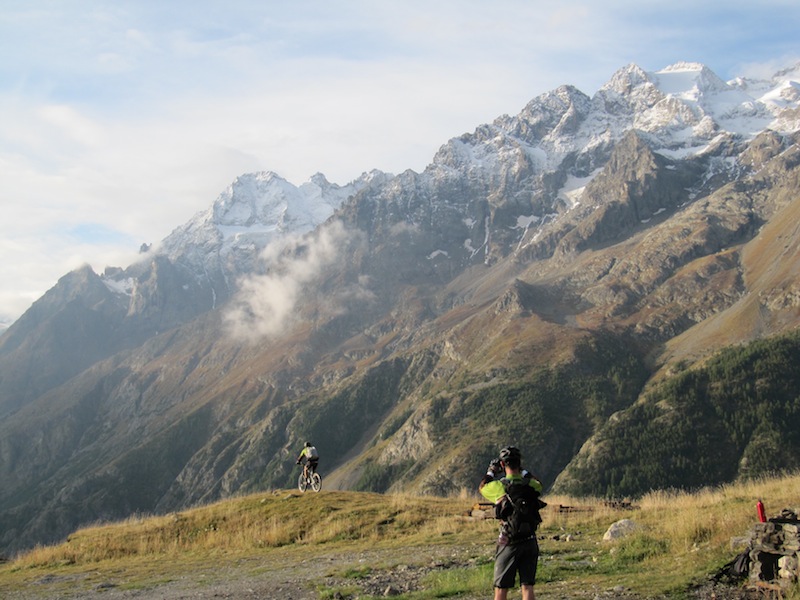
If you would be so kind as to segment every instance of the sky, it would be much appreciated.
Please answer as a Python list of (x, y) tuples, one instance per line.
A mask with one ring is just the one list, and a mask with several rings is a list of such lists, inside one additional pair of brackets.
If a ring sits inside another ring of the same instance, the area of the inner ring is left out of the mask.
[(643, 2), (639, 0), (339, 0), (225, 0), (0, 0), (0, 326), (13, 322), (66, 273), (88, 263), (100, 274), (107, 266), (128, 267), (143, 243), (156, 243), (211, 203), (240, 174), (270, 170), (298, 186), (320, 171), (333, 183), (345, 184), (372, 168), (392, 173), (423, 170), (442, 144), (504, 114), (515, 115), (532, 99), (563, 84), (572, 84), (591, 96), (620, 68), (633, 62), (651, 72), (680, 61), (702, 62), (725, 80), (738, 76), (765, 77), (800, 60), (800, 4), (796, 0)]

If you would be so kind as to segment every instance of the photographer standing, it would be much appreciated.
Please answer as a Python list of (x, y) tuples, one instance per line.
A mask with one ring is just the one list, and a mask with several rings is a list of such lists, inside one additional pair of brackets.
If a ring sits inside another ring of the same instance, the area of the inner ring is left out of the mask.
[[(539, 509), (546, 506), (539, 498), (542, 490), (542, 483), (528, 474), (523, 476), (520, 450), (509, 445), (501, 450), (499, 460), (499, 470), (493, 460), (479, 487), (480, 494), (495, 505), (495, 517), (502, 520), (495, 558), (494, 579), (494, 600), (507, 600), (508, 590), (514, 586), (518, 573), (522, 592), (522, 600), (535, 600), (534, 588), (539, 552), (536, 529), (541, 521)], [(497, 477), (504, 472), (504, 477)]]

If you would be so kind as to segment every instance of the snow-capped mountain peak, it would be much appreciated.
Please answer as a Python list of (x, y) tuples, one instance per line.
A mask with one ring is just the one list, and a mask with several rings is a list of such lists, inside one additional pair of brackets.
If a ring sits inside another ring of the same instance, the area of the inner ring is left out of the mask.
[(182, 265), (197, 278), (226, 283), (211, 284), (218, 288), (230, 288), (230, 278), (255, 269), (261, 251), (271, 242), (308, 233), (328, 219), (345, 200), (366, 186), (390, 179), (392, 175), (377, 171), (366, 173), (345, 186), (330, 183), (322, 174), (318, 173), (298, 187), (270, 170), (241, 175), (217, 197), (211, 207), (198, 213), (188, 222), (174, 230), (149, 256), (164, 256), (174, 263)]
[(656, 85), (662, 93), (689, 99), (696, 99), (703, 95), (718, 93), (731, 90), (730, 86), (720, 78), (710, 69), (701, 63), (679, 62), (654, 73)]
[(610, 92), (614, 92), (618, 94), (629, 94), (633, 88), (653, 83), (649, 75), (642, 68), (635, 64), (631, 63), (615, 72), (609, 80), (600, 89), (597, 93)]
[(323, 176), (318, 176), (310, 181), (296, 187), (273, 172), (267, 171), (239, 176), (217, 199), (211, 209), (211, 221), (226, 239), (244, 233), (289, 232), (302, 233), (310, 230), (330, 216), (333, 212), (352, 191), (349, 186), (343, 190), (337, 186), (331, 186)]
[(533, 98), (516, 116), (502, 115), (490, 125), (480, 125), (473, 133), (454, 138), (441, 148), (426, 171), (432, 177), (447, 177), (463, 169), (482, 181), (518, 175), (525, 169), (541, 174), (561, 169), (565, 159), (574, 166), (567, 167), (566, 177), (585, 178), (602, 164), (611, 148), (631, 130), (644, 134), (653, 150), (677, 160), (708, 152), (726, 139), (746, 141), (768, 128), (781, 133), (797, 130), (800, 101), (800, 65), (781, 71), (768, 81), (740, 80), (726, 82), (705, 65), (697, 62), (679, 62), (650, 73), (634, 63), (618, 70), (591, 98), (574, 87), (565, 85)]
[(224, 246), (234, 244), (246, 238), (262, 247), (276, 235), (301, 234), (310, 231), (323, 222), (349, 197), (365, 186), (376, 174), (366, 174), (344, 186), (332, 184), (321, 174), (317, 174), (300, 186), (296, 186), (271, 171), (241, 175), (221, 193), (210, 208), (199, 213), (184, 226), (174, 231), (164, 242), (162, 250), (171, 256), (187, 245), (187, 234), (203, 232), (206, 237), (220, 237)]
[[(320, 172), (298, 187), (271, 171), (243, 174), (218, 196), (213, 205), (170, 234), (155, 252), (206, 277), (219, 272), (218, 281), (252, 269), (262, 250), (275, 239), (308, 233), (331, 217), (346, 200), (368, 186), (401, 192), (408, 185), (418, 190), (435, 190), (446, 180), (460, 181), (463, 174), (487, 191), (503, 187), (505, 181), (531, 180), (530, 200), (514, 201), (525, 219), (559, 211), (553, 203), (567, 194), (566, 190), (546, 188), (550, 181), (582, 181), (584, 185), (600, 170), (616, 144), (635, 130), (653, 151), (677, 160), (713, 151), (727, 141), (747, 141), (766, 128), (782, 133), (797, 130), (800, 103), (799, 64), (780, 72), (768, 80), (737, 79), (726, 83), (702, 63), (680, 62), (651, 73), (632, 63), (620, 69), (591, 97), (568, 84), (534, 98), (515, 116), (501, 116), (490, 124), (479, 125), (473, 133), (453, 138), (443, 145), (423, 173), (396, 177), (374, 170), (343, 186), (332, 184)], [(578, 192), (569, 192), (569, 206), (575, 205)], [(463, 202), (465, 198), (448, 195), (448, 202)]]

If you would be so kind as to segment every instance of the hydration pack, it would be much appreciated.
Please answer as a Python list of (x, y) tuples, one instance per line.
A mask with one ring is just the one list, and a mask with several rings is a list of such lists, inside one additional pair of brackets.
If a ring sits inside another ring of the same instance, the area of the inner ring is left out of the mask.
[(307, 459), (318, 459), (319, 455), (317, 450), (315, 446), (309, 446), (306, 450), (306, 455)]
[(539, 492), (529, 485), (529, 479), (513, 480), (505, 478), (501, 480), (507, 493), (495, 506), (495, 516), (503, 521), (503, 531), (511, 542), (522, 541), (533, 537), (538, 526), (541, 522), (540, 509), (548, 505), (539, 499)]

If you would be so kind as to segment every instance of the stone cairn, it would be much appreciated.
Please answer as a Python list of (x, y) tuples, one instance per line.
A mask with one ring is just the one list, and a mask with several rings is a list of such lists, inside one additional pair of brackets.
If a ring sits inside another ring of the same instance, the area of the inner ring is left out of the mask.
[(800, 521), (795, 511), (784, 510), (779, 517), (770, 518), (767, 522), (755, 524), (751, 532), (750, 543), (750, 558), (749, 577), (751, 585), (763, 582), (775, 583), (783, 586), (798, 582), (798, 564), (800, 560)]

